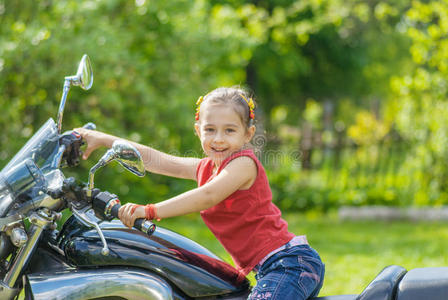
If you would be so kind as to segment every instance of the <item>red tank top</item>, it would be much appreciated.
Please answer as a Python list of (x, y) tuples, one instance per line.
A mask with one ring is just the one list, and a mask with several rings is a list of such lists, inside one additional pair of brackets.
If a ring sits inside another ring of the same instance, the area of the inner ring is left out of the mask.
[(205, 158), (200, 161), (197, 170), (197, 176), (198, 186), (202, 186), (213, 178), (226, 167), (231, 160), (241, 156), (247, 156), (253, 159), (257, 166), (258, 171), (256, 179), (250, 188), (246, 190), (238, 190), (216, 205), (206, 210), (201, 211), (201, 215), (205, 223), (232, 257), (237, 267), (245, 277), (267, 254), (288, 242), (295, 236), (288, 231), (287, 222), (281, 218), (281, 212), (272, 202), (272, 195), (266, 174), (261, 162), (257, 159), (252, 150), (243, 150), (225, 159), (215, 174), (213, 174), (214, 164), (211, 159)]

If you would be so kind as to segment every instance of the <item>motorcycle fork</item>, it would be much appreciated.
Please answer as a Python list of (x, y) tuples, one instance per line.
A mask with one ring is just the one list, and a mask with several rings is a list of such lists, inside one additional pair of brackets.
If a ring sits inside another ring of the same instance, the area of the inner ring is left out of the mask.
[(28, 240), (20, 249), (4, 278), (0, 283), (0, 294), (2, 299), (11, 299), (20, 291), (15, 286), (18, 278), (26, 267), (38, 245), (38, 242), (44, 230), (54, 223), (56, 215), (47, 209), (43, 209), (32, 214), (29, 218), (31, 225), (30, 227)]

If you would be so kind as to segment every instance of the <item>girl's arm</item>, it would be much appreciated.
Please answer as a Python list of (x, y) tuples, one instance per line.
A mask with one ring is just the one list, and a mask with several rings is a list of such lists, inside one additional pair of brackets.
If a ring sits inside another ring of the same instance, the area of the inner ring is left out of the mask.
[[(230, 162), (214, 179), (200, 187), (194, 189), (162, 202), (155, 204), (157, 217), (162, 219), (201, 211), (209, 208), (217, 204), (239, 189), (248, 189), (253, 183), (257, 175), (257, 167), (254, 161), (248, 157), (238, 157)], [(138, 206), (132, 215), (131, 211), (134, 204), (128, 204), (121, 207), (119, 213), (119, 218), (127, 227), (132, 227), (136, 218), (145, 218), (144, 206)]]
[[(140, 153), (147, 171), (163, 175), (181, 178), (196, 180), (196, 169), (200, 159), (196, 158), (189, 158), (170, 155), (141, 144), (126, 140), (126, 141), (133, 145)], [(90, 154), (96, 149), (102, 146), (110, 148), (115, 140), (125, 140), (102, 132), (80, 128), (76, 128), (75, 131), (78, 132), (87, 143), (87, 147), (83, 156), (83, 159), (87, 159)]]

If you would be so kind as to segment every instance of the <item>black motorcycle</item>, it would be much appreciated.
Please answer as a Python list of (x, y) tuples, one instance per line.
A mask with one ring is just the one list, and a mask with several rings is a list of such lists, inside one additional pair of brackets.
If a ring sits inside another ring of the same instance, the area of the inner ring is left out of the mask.
[[(50, 118), (0, 172), (0, 299), (13, 299), (17, 297), (30, 299), (246, 299), (251, 289), (249, 281), (240, 275), (237, 270), (200, 245), (180, 235), (141, 219), (135, 222), (135, 229), (129, 229), (115, 219), (120, 205), (117, 195), (94, 188), (94, 175), (97, 170), (114, 160), (136, 175), (143, 176), (145, 171), (140, 154), (133, 146), (118, 140), (90, 170), (88, 183), (65, 177), (61, 169), (79, 164), (82, 141), (80, 136), (74, 131), (61, 132), (63, 111), (70, 86), (77, 85), (89, 90), (94, 80), (89, 58), (85, 55), (80, 63), (77, 75), (65, 77), (63, 93), (56, 122)], [(415, 269), (408, 272), (400, 266), (389, 266), (382, 271), (360, 295), (348, 295), (321, 297), (315, 299), (328, 300), (380, 300), (448, 299), (448, 268), (433, 268)], [(72, 213), (58, 232), (57, 225), (62, 216), (61, 211), (68, 208)], [(86, 128), (95, 128), (90, 122)]]

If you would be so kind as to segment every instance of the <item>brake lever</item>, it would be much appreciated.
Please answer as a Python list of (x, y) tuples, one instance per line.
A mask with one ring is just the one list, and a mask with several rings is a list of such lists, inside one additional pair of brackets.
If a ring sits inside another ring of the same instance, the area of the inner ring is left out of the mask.
[(105, 256), (109, 255), (110, 251), (107, 244), (102, 231), (98, 224), (94, 221), (90, 220), (86, 213), (87, 207), (82, 210), (77, 210), (72, 204), (71, 208), (72, 212), (81, 220), (84, 225), (94, 227), (98, 233), (103, 244), (103, 247), (101, 251), (101, 254)]

